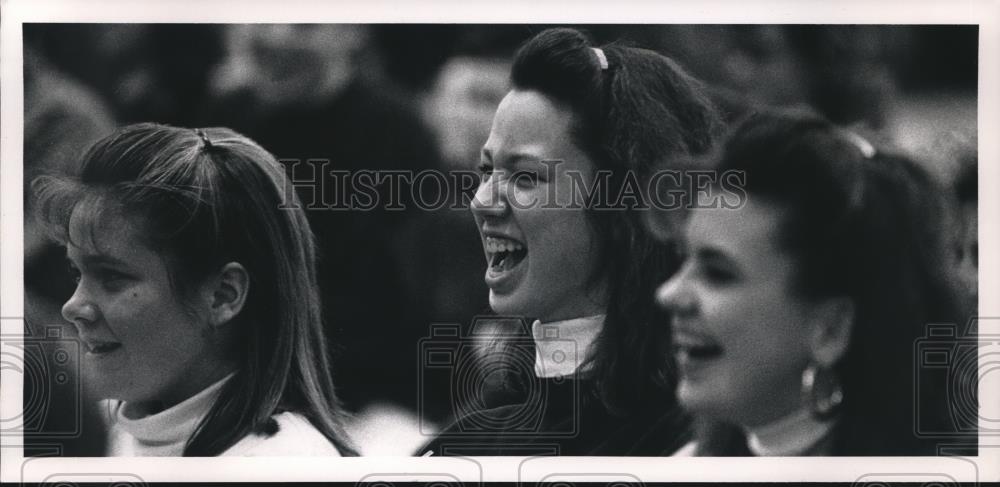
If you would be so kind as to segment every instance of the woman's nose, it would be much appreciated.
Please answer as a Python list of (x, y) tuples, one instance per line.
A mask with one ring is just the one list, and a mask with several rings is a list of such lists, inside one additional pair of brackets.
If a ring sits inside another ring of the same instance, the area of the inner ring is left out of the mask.
[(79, 330), (98, 321), (99, 317), (99, 311), (96, 305), (78, 285), (74, 293), (66, 303), (62, 306), (62, 316), (68, 321), (73, 323)]
[(481, 183), (471, 203), (471, 208), (474, 214), (479, 217), (501, 217), (508, 211), (509, 206), (503, 194), (500, 181), (495, 176), (491, 176), (489, 179)]
[(680, 315), (690, 314), (695, 309), (695, 297), (688, 284), (687, 267), (683, 267), (668, 280), (659, 286), (655, 294), (655, 301), (662, 308), (672, 313)]

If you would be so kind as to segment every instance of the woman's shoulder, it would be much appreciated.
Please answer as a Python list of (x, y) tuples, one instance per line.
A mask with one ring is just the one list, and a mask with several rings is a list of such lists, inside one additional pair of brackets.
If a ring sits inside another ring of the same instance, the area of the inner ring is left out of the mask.
[(271, 436), (252, 434), (245, 437), (222, 454), (226, 456), (342, 456), (336, 447), (303, 415), (295, 412), (285, 412), (273, 416), (279, 430)]

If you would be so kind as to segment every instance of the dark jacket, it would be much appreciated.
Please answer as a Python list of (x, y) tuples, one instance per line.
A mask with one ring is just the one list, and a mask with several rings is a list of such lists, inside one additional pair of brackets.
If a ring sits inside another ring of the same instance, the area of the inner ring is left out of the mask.
[(662, 402), (654, 401), (628, 414), (615, 414), (609, 411), (597, 397), (594, 380), (581, 378), (531, 378), (516, 391), (497, 401), (506, 403), (470, 412), (448, 426), (417, 453), (421, 455), (431, 452), (436, 456), (526, 456), (549, 455), (590, 456), (651, 456), (670, 455), (691, 439), (690, 419), (678, 407), (664, 409)]

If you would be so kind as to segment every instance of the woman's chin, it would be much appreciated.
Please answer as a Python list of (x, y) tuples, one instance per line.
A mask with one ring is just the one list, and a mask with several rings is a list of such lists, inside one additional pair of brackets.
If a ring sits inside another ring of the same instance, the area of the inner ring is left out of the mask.
[(511, 316), (520, 316), (524, 315), (523, 310), (523, 305), (520, 305), (515, 297), (508, 293), (500, 293), (491, 289), (489, 293), (489, 302), (491, 310), (498, 315)]
[(716, 417), (720, 415), (720, 402), (719, 398), (712, 397), (711, 391), (707, 391), (702, 387), (693, 384), (689, 381), (683, 380), (678, 385), (676, 393), (678, 403), (686, 410), (694, 414)]
[(491, 310), (497, 315), (503, 316), (541, 318), (540, 310), (543, 309), (538, 303), (531, 299), (525, 299), (525, 293), (501, 293), (490, 289), (489, 296), (489, 302)]

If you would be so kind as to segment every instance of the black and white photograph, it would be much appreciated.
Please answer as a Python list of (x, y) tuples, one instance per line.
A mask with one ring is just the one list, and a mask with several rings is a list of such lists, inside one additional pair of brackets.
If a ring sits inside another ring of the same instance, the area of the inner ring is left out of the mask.
[[(143, 463), (145, 457), (257, 457), (276, 468), (302, 460), (313, 477), (285, 471), (267, 479), (397, 480), (483, 481), (447, 471), (446, 462), (470, 462), (500, 480), (646, 483), (671, 478), (639, 474), (677, 466), (685, 481), (718, 480), (730, 461), (751, 473), (738, 479), (977, 482), (998, 476), (1000, 420), (996, 408), (1000, 313), (989, 305), (991, 252), (979, 250), (996, 217), (978, 198), (995, 173), (997, 11), (979, 21), (841, 21), (695, 22), (658, 13), (645, 21), (632, 15), (511, 21), (352, 20), (334, 13), (283, 20), (232, 18), (37, 19), (6, 4), (3, 36), (3, 415), (4, 481), (54, 483), (64, 459), (118, 468), (128, 484), (202, 478), (197, 469)], [(434, 474), (363, 463), (365, 457), (395, 457)], [(828, 467), (782, 469), (761, 456)]]

